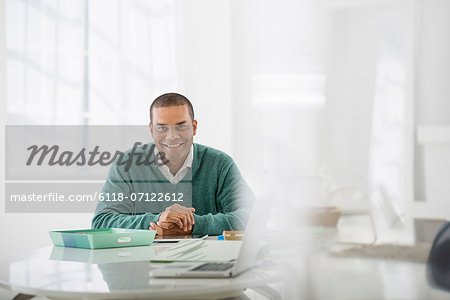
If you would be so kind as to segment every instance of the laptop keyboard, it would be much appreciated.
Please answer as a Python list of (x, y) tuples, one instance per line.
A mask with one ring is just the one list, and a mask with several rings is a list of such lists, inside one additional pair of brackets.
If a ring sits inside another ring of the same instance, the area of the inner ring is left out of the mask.
[(191, 270), (192, 271), (224, 271), (233, 267), (234, 263), (205, 263)]

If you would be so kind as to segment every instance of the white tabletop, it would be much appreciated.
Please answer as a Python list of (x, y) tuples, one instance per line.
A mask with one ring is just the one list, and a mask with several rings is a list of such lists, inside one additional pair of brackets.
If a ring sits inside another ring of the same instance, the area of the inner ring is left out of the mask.
[(248, 271), (235, 278), (220, 279), (206, 278), (197, 279), (179, 278), (152, 278), (149, 273), (153, 269), (161, 266), (161, 264), (153, 264), (148, 261), (156, 255), (171, 246), (167, 244), (154, 244), (154, 246), (118, 248), (93, 250), (50, 246), (38, 249), (0, 261), (0, 286), (20, 293), (60, 298), (79, 298), (83, 297), (96, 298), (156, 298), (161, 299), (176, 298), (227, 297), (240, 294), (245, 288), (260, 286), (273, 281), (273, 277), (268, 269), (259, 268)]
[[(275, 243), (280, 247), (271, 247), (271, 255), (276, 257), (278, 272), (273, 265), (263, 268), (252, 269), (235, 278), (220, 279), (154, 278), (149, 275), (150, 271), (162, 265), (148, 262), (156, 255), (174, 244), (156, 244), (152, 246), (94, 250), (58, 247), (47, 247), (38, 249), (0, 261), (0, 286), (23, 294), (42, 295), (54, 298), (111, 298), (122, 299), (126, 298), (191, 299), (232, 297), (241, 294), (245, 288), (256, 288), (281, 283), (281, 288), (276, 291), (286, 299), (449, 299), (450, 293), (430, 285), (427, 279), (427, 264), (387, 259), (378, 259), (351, 257), (336, 257), (328, 255), (328, 244), (314, 243), (312, 247), (315, 251), (307, 251), (302, 244), (306, 242), (300, 238), (286, 242)], [(301, 243), (295, 248), (296, 241)], [(281, 299), (277, 296), (272, 298)]]

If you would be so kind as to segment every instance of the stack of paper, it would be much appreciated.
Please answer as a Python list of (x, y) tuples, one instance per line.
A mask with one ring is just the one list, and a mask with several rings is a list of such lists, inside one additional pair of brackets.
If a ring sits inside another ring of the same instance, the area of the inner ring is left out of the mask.
[(240, 241), (230, 241), (208, 240), (196, 240), (194, 241), (183, 241), (178, 243), (164, 252), (151, 259), (152, 262), (208, 262), (212, 261), (217, 262), (225, 262), (237, 259), (242, 242)]

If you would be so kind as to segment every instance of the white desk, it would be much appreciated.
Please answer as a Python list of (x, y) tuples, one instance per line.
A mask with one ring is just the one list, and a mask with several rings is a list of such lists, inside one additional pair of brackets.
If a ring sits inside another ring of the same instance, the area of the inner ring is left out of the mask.
[(51, 246), (34, 250), (30, 252), (0, 261), (0, 286), (24, 294), (41, 295), (53, 298), (106, 298), (113, 299), (136, 298), (181, 299), (220, 298), (240, 295), (247, 287), (257, 287), (273, 281), (270, 270), (256, 269), (246, 272), (235, 278), (225, 279), (174, 279), (154, 278), (149, 275), (151, 269), (159, 266), (148, 262), (154, 255), (170, 246), (166, 244), (156, 244), (152, 246), (95, 250), (55, 247)]
[[(290, 241), (287, 247), (280, 247), (284, 252), (277, 260), (278, 265), (284, 272), (276, 274), (272, 267), (250, 270), (235, 278), (229, 279), (157, 279), (150, 276), (149, 271), (156, 266), (147, 262), (159, 251), (168, 246), (160, 244), (155, 246), (97, 250), (45, 247), (0, 262), (0, 286), (25, 294), (42, 295), (54, 298), (109, 298), (186, 299), (217, 298), (230, 297), (242, 294), (245, 288), (256, 288), (279, 282), (283, 283), (274, 299), (418, 299), (450, 299), (450, 292), (437, 290), (429, 285), (426, 275), (426, 264), (421, 264), (382, 259), (340, 258), (327, 256), (327, 250), (310, 252), (306, 257), (299, 254), (303, 243), (295, 247), (295, 241)], [(315, 249), (324, 247), (316, 244)]]

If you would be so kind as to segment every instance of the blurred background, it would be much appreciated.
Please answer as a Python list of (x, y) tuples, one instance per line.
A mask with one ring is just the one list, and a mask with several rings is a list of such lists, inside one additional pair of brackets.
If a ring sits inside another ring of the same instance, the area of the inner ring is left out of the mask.
[[(338, 195), (344, 203), (363, 202), (373, 217), (379, 241), (395, 239), (406, 242), (433, 238), (435, 227), (450, 215), (449, 193), (450, 143), (450, 1), (444, 0), (286, 0), (280, 1), (258, 0), (188, 0), (127, 0), (41, 0), (0, 0), (0, 74), (1, 120), (3, 125), (124, 125), (149, 124), (148, 107), (156, 96), (169, 91), (182, 93), (192, 101), (199, 125), (195, 141), (221, 150), (231, 155), (257, 195), (268, 195), (276, 201), (276, 217), (271, 222), (275, 227), (288, 211), (295, 220), (295, 210), (308, 206), (330, 206), (337, 192), (347, 189), (347, 193)], [(91, 214), (5, 214), (3, 204), (0, 210), (0, 229), (2, 237), (16, 242), (2, 246), (1, 255), (6, 256), (28, 247), (47, 246), (50, 241), (46, 231), (90, 227)], [(363, 227), (355, 220), (350, 226)]]

